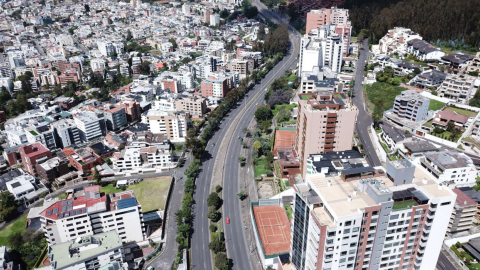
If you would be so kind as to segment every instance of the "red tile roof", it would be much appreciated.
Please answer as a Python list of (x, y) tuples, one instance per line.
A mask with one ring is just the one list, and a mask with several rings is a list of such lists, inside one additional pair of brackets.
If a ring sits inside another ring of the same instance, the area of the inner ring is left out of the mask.
[(461, 207), (472, 206), (477, 205), (477, 203), (457, 187), (456, 186), (453, 190), (453, 192), (457, 194), (456, 200), (456, 204), (457, 204)]

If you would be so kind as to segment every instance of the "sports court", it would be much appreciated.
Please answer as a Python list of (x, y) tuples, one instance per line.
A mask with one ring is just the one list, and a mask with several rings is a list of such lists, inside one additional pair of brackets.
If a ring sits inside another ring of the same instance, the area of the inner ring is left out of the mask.
[(288, 220), (284, 208), (275, 204), (274, 206), (259, 206), (253, 207), (254, 215), (258, 233), (260, 237), (263, 247), (266, 256), (280, 254), (288, 253), (290, 249), (290, 241), (291, 237)]

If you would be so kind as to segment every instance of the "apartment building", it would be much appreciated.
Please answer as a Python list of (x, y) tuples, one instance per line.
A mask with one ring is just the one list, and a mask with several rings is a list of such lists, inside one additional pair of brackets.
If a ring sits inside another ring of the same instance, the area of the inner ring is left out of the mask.
[[(383, 170), (361, 178), (362, 170), (358, 169), (356, 179), (346, 179), (343, 174), (328, 177), (321, 173), (307, 175), (304, 182), (298, 181), (294, 184), (295, 196), (293, 234), (290, 254), (293, 268), (299, 270), (328, 269), (374, 270), (379, 269), (425, 269), (434, 270), (441, 247), (455, 200), (455, 195), (450, 189), (442, 187), (406, 160), (399, 160), (387, 168), (387, 177)], [(410, 171), (408, 175), (413, 177), (409, 179), (402, 178), (406, 170)]]
[(419, 34), (412, 31), (411, 29), (402, 27), (395, 27), (394, 29), (388, 30), (388, 33), (379, 40), (378, 51), (373, 51), (378, 54), (389, 55), (393, 53), (404, 54), (406, 51), (407, 46), (407, 42), (414, 39), (422, 40), (422, 38)]
[(22, 164), (25, 170), (32, 175), (34, 175), (37, 173), (35, 165), (40, 161), (48, 159), (52, 156), (51, 151), (42, 144), (38, 142), (32, 144), (23, 146), (19, 148), (20, 156), (22, 160)]
[(142, 114), (142, 122), (148, 124), (149, 130), (154, 134), (163, 134), (167, 135), (168, 139), (174, 142), (184, 142), (187, 134), (187, 126), (189, 119), (189, 114), (184, 112), (171, 112), (155, 110), (150, 109), (146, 114), (145, 117)]
[(301, 46), (299, 63), (300, 69), (300, 74), (303, 72), (312, 72), (314, 67), (318, 67), (321, 69), (325, 67), (329, 68), (334, 72), (340, 72), (343, 59), (344, 42), (342, 41), (342, 37), (335, 32), (335, 25), (330, 24), (314, 30), (309, 35), (305, 35), (301, 40)]
[(135, 99), (131, 98), (128, 98), (123, 100), (116, 104), (118, 106), (124, 108), (128, 124), (137, 121), (141, 119), (141, 110), (140, 105)]
[(442, 72), (438, 70), (430, 70), (432, 71), (427, 71), (417, 75), (412, 81), (417, 87), (424, 88), (432, 87), (436, 89), (437, 88), (439, 87), (446, 78), (447, 74)]
[(59, 201), (44, 209), (40, 214), (43, 230), (50, 247), (58, 244), (74, 240), (80, 237), (95, 235), (108, 232), (113, 231), (117, 234), (121, 241), (119, 244), (124, 243), (142, 241), (145, 236), (143, 221), (143, 215), (141, 205), (137, 200), (133, 191), (129, 190), (116, 193), (104, 194), (99, 192), (99, 186), (88, 186), (83, 189), (84, 195)]
[(471, 158), (464, 153), (452, 151), (441, 151), (439, 152), (430, 152), (424, 153), (424, 157), (421, 161), (421, 165), (432, 177), (436, 182), (446, 184), (453, 182), (458, 186), (473, 186), (476, 182), (477, 170)]
[(26, 136), (28, 142), (31, 143), (39, 142), (46, 146), (47, 148), (52, 150), (56, 148), (57, 148), (54, 132), (49, 126), (48, 123), (44, 122), (39, 123), (37, 122), (25, 128), (25, 132)]
[(84, 111), (86, 112), (80, 112), (75, 114), (73, 118), (77, 127), (79, 131), (80, 138), (82, 142), (89, 142), (95, 139), (106, 135), (106, 125), (103, 116), (100, 116), (93, 112)]
[(474, 58), (472, 55), (460, 53), (453, 53), (446, 55), (442, 56), (439, 63), (448, 66), (448, 69), (454, 73), (458, 73), (458, 72), (466, 67)]
[(477, 211), (477, 202), (471, 199), (470, 197), (457, 187), (452, 190), (457, 196), (450, 220), (447, 232), (450, 233), (456, 233), (469, 230), (475, 220), (475, 216)]
[(105, 120), (107, 129), (113, 131), (115, 131), (127, 125), (127, 116), (124, 108), (111, 105), (106, 105), (103, 111), (104, 113)]
[(180, 97), (179, 97), (174, 100), (174, 104), (177, 111), (182, 111), (187, 112), (194, 118), (203, 118), (207, 111), (206, 99), (202, 97), (194, 96), (182, 96)]
[(141, 147), (135, 146), (130, 147), (130, 146), (120, 152), (116, 152), (112, 157), (113, 168), (121, 171), (136, 172), (141, 173), (145, 171), (152, 171), (172, 168), (176, 167), (176, 163), (173, 162), (173, 153), (170, 149), (170, 145), (168, 143), (164, 144), (157, 144), (153, 145), (147, 144)]
[(327, 152), (352, 150), (353, 136), (356, 119), (358, 112), (357, 108), (351, 104), (347, 97), (342, 93), (334, 93), (327, 96), (318, 96), (314, 94), (299, 94), (298, 118), (296, 131), (295, 150), (299, 157), (301, 174), (306, 176), (307, 168), (307, 160), (310, 154), (325, 153)]
[(342, 54), (344, 58), (348, 55), (351, 33), (351, 23), (349, 20), (349, 10), (333, 7), (329, 9), (324, 8), (319, 10), (311, 10), (307, 13), (306, 24), (306, 34), (308, 35), (312, 30), (317, 29), (330, 24), (335, 25), (335, 29), (334, 32), (343, 39)]
[(77, 145), (82, 143), (80, 136), (79, 131), (73, 119), (64, 119), (57, 121), (50, 124), (54, 132), (58, 147), (62, 148), (66, 148), (73, 145)]
[(480, 80), (472, 76), (464, 74), (448, 74), (444, 81), (442, 83), (437, 90), (438, 96), (442, 97), (447, 98), (456, 103), (468, 104), (469, 100), (473, 97), (478, 89), (480, 84)]
[(96, 165), (101, 165), (102, 161), (101, 157), (97, 154), (89, 147), (83, 148), (77, 149), (67, 148), (63, 150), (64, 154), (68, 157), (71, 166), (86, 175), (94, 173), (94, 169)]
[(74, 82), (78, 83), (80, 80), (80, 79), (77, 74), (78, 73), (64, 73), (62, 74), (57, 76), (57, 84), (59, 84), (63, 86), (67, 84), (69, 82)]
[(201, 82), (201, 92), (203, 97), (215, 97), (222, 98), (226, 97), (226, 96), (228, 92), (228, 85), (227, 78), (223, 77), (218, 77), (220, 78), (208, 78)]
[(43, 162), (39, 163), (36, 164), (36, 169), (38, 174), (40, 178), (49, 183), (51, 183), (57, 178), (70, 172), (68, 160), (57, 157), (53, 157), (53, 158), (47, 160)]
[(415, 90), (405, 90), (400, 95), (396, 97), (394, 103), (393, 112), (399, 117), (410, 121), (419, 122), (425, 120), (428, 114), (428, 110), (430, 101), (431, 100), (421, 95)]
[[(91, 270), (108, 269), (104, 267), (114, 264), (117, 267), (124, 262), (125, 256), (123, 246), (118, 234), (114, 231), (107, 232), (92, 236), (82, 236), (63, 243), (59, 243), (55, 245), (49, 245), (48, 250), (48, 255), (50, 259), (50, 266), (44, 267), (45, 268), (53, 270), (57, 269), (76, 270), (87, 269)], [(115, 267), (112, 269), (121, 269)]]

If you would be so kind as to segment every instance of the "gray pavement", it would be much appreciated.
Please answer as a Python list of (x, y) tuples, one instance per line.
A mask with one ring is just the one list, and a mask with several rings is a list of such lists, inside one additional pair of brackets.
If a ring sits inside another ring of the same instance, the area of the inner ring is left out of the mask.
[(356, 64), (355, 81), (353, 102), (358, 109), (359, 110), (359, 114), (357, 118), (356, 131), (359, 136), (360, 140), (363, 145), (363, 148), (365, 152), (365, 156), (367, 160), (371, 166), (380, 166), (382, 165), (377, 155), (368, 132), (369, 126), (372, 125), (373, 121), (371, 117), (366, 110), (363, 95), (363, 86), (362, 82), (364, 77), (364, 67), (369, 55), (369, 50), (368, 41), (365, 39), (362, 45), (362, 50), (360, 50), (360, 56)]

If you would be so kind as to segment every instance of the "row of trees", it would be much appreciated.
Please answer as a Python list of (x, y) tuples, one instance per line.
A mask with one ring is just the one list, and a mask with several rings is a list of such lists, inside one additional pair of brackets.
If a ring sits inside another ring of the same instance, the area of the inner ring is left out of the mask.
[(480, 0), (431, 0), (427, 1), (421, 0), (347, 0), (345, 6), (350, 9), (350, 19), (352, 23), (354, 33), (359, 33), (361, 29), (369, 29), (371, 33), (371, 42), (375, 43), (390, 29), (400, 26), (407, 27), (420, 34), (426, 40), (433, 42), (442, 43), (451, 47), (455, 47), (462, 46), (478, 48), (480, 44), (480, 13)]

